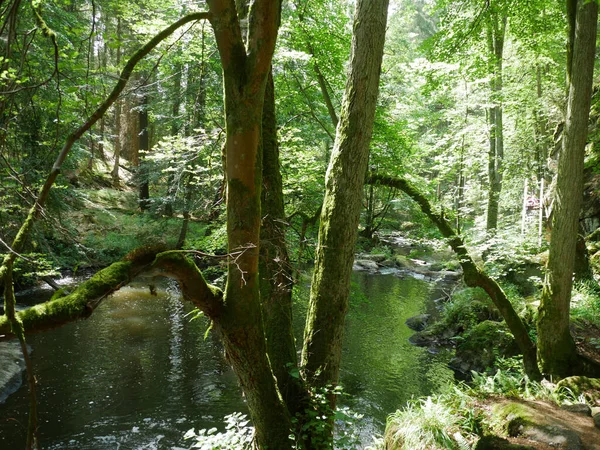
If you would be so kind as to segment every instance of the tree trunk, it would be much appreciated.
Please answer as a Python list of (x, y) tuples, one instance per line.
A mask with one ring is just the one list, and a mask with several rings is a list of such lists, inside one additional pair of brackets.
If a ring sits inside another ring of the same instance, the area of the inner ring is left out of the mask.
[[(368, 161), (370, 139), (373, 127), (386, 26), (388, 0), (359, 0), (356, 4), (354, 20), (350, 69), (333, 151), (326, 178), (326, 191), (321, 215), (318, 244), (310, 298), (302, 360), (308, 382), (314, 386), (322, 388), (338, 382), (344, 322), (347, 309), (350, 281), (361, 206), (362, 192)], [(331, 406), (336, 404), (332, 395)]]
[(488, 49), (490, 54), (492, 75), (490, 82), (493, 107), (489, 109), (489, 118), (490, 130), (488, 164), (489, 191), (488, 196), (488, 205), (486, 227), (487, 231), (493, 234), (498, 224), (500, 197), (502, 188), (504, 143), (503, 138), (503, 114), (502, 101), (503, 79), (503, 54), (507, 17), (504, 13), (500, 18), (497, 12), (492, 12), (488, 29)]
[(262, 221), (260, 243), (260, 262), (259, 267), (263, 318), (269, 359), (282, 396), (292, 416), (299, 411), (305, 392), (299, 375), (292, 321), (292, 293), (293, 277), (285, 239), (286, 228), (283, 195), (283, 186), (280, 168), (275, 109), (275, 99), (272, 71), (267, 80), (263, 110), (262, 129), (263, 186), (261, 204)]
[[(182, 72), (183, 68), (181, 63), (177, 63), (174, 69), (175, 70), (175, 74), (173, 78), (173, 99), (171, 125), (171, 136), (177, 136), (180, 130), (179, 118), (182, 98), (181, 86), (182, 80)], [(164, 215), (171, 218), (173, 214), (173, 204), (177, 186), (175, 182), (175, 175), (173, 172), (169, 172), (167, 179), (167, 189), (166, 198), (164, 202)]]
[(227, 357), (235, 372), (244, 391), (256, 433), (256, 442), (259, 448), (290, 449), (293, 443), (289, 438), (291, 427), (291, 417), (280, 396), (268, 357), (261, 310), (259, 266), (259, 250), (261, 215), (262, 163), (261, 140), (262, 114), (265, 89), (278, 30), (280, 2), (255, 2), (251, 10), (250, 27), (247, 39), (243, 39), (240, 25), (246, 18), (237, 16), (235, 3), (231, 1), (215, 0), (210, 2), (211, 20), (222, 62), (225, 99), (226, 131), (227, 225), (229, 261), (227, 283), (225, 291), (225, 311), (217, 326), (223, 337)]
[(568, 52), (571, 65), (567, 67), (569, 90), (566, 121), (562, 149), (558, 164), (556, 199), (554, 209), (549, 259), (539, 312), (537, 327), (539, 357), (543, 372), (560, 377), (565, 377), (577, 370), (577, 360), (575, 344), (569, 330), (570, 316), (570, 304), (579, 218), (583, 191), (583, 166), (592, 90), (598, 14), (598, 6), (596, 2), (579, 1), (567, 3), (576, 10), (569, 10), (569, 17), (576, 16), (574, 31), (570, 30), (569, 36), (574, 36), (572, 49)]
[(138, 122), (139, 130), (138, 135), (139, 143), (138, 147), (139, 153), (138, 155), (139, 159), (138, 172), (137, 170), (139, 193), (139, 205), (142, 212), (147, 210), (149, 206), (149, 185), (147, 168), (144, 162), (145, 154), (149, 149), (149, 134), (148, 111), (148, 97), (146, 93), (144, 93), (138, 115)]

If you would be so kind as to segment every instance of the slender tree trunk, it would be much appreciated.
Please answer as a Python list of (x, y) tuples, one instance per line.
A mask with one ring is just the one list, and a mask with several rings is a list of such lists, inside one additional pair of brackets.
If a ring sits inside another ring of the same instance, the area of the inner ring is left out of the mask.
[(523, 196), (521, 216), (521, 235), (524, 236), (526, 231), (527, 212), (527, 208), (528, 186), (528, 178), (525, 178), (524, 183)]
[(569, 10), (569, 17), (576, 16), (574, 31), (570, 29), (569, 36), (573, 36), (570, 64), (567, 68), (569, 83), (569, 90), (566, 121), (561, 152), (558, 163), (557, 184), (549, 259), (539, 312), (537, 327), (539, 357), (543, 372), (560, 377), (569, 376), (577, 367), (577, 358), (575, 345), (569, 329), (570, 317), (570, 304), (577, 238), (579, 229), (578, 224), (583, 192), (583, 166), (592, 90), (598, 14), (598, 6), (596, 2), (580, 1), (567, 3), (576, 10)]
[[(182, 84), (182, 73), (183, 67), (181, 63), (177, 63), (174, 68), (175, 74), (173, 78), (173, 93), (171, 136), (177, 136), (180, 130), (180, 124), (179, 119), (182, 97), (181, 82)], [(167, 179), (167, 189), (166, 198), (164, 202), (164, 212), (165, 216), (170, 217), (173, 215), (173, 204), (177, 186), (175, 182), (175, 176), (173, 172), (169, 172)]]
[[(115, 103), (115, 130), (114, 151), (113, 155), (114, 159), (114, 163), (111, 175), (112, 175), (113, 185), (118, 186), (120, 182), (119, 175), (119, 169), (121, 150), (121, 117), (122, 107), (121, 100), (117, 99)], [(118, 68), (120, 67), (121, 59), (121, 18), (117, 18), (117, 31), (116, 66)]]
[[(356, 4), (350, 69), (333, 151), (326, 178), (326, 190), (321, 217), (318, 244), (310, 298), (302, 360), (308, 382), (317, 387), (324, 387), (338, 382), (344, 322), (348, 304), (349, 288), (361, 206), (362, 192), (368, 161), (370, 139), (373, 127), (387, 17), (388, 0), (359, 0)], [(330, 402), (335, 405), (333, 397)]]
[(489, 185), (487, 219), (486, 226), (487, 231), (493, 234), (498, 224), (500, 197), (502, 188), (504, 143), (503, 138), (503, 112), (502, 101), (503, 79), (503, 55), (507, 16), (503, 14), (500, 18), (497, 13), (493, 11), (488, 26), (488, 47), (490, 54), (492, 70), (492, 77), (490, 82), (493, 107), (489, 111), (490, 136), (489, 141), (488, 170)]
[(138, 115), (138, 121), (139, 131), (138, 135), (139, 143), (138, 147), (139, 153), (138, 155), (139, 159), (138, 172), (137, 170), (139, 193), (139, 204), (141, 211), (146, 211), (149, 206), (149, 201), (150, 197), (149, 192), (149, 185), (147, 168), (144, 162), (145, 154), (149, 149), (149, 133), (148, 110), (149, 103), (147, 94), (145, 93), (142, 98), (141, 106)]

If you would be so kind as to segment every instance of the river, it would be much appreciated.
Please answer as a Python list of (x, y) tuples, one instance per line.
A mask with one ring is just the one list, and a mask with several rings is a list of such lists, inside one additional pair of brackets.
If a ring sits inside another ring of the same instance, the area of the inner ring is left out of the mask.
[[(103, 302), (89, 319), (69, 324), (59, 329), (29, 336), (28, 341), (33, 350), (32, 357), (39, 388), (39, 416), (41, 443), (44, 450), (74, 449), (81, 450), (177, 450), (189, 448), (190, 443), (181, 438), (189, 428), (223, 428), (222, 416), (238, 411), (247, 411), (234, 375), (224, 361), (220, 344), (210, 333), (205, 338), (208, 322), (202, 318), (190, 321), (191, 306), (181, 301), (176, 288), (159, 289), (158, 296), (151, 296), (146, 286), (131, 286), (121, 290)], [(425, 349), (413, 346), (407, 341), (412, 332), (404, 323), (407, 318), (419, 314), (431, 305), (430, 299), (436, 295), (434, 284), (412, 278), (354, 272), (351, 303), (346, 325), (341, 381), (347, 394), (341, 402), (365, 417), (358, 422), (366, 443), (370, 434), (383, 432), (387, 415), (404, 405), (409, 398), (430, 394), (453, 376), (445, 364), (447, 355), (432, 355)], [(0, 406), (0, 450), (19, 450), (23, 449), (28, 405), (26, 388), (22, 387)], [(306, 310), (309, 279), (303, 278), (296, 292), (295, 323), (299, 340)]]

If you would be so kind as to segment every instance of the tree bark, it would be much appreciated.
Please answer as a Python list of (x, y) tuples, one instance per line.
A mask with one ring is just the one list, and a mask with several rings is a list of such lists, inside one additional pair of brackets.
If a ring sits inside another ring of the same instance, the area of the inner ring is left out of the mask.
[(577, 370), (577, 358), (575, 344), (569, 330), (571, 293), (578, 231), (578, 224), (583, 192), (583, 166), (592, 90), (598, 14), (598, 6), (596, 2), (587, 2), (580, 0), (576, 2), (567, 2), (571, 8), (568, 14), (570, 18), (575, 16), (574, 30), (569, 30), (570, 42), (572, 37), (572, 47), (568, 53), (570, 65), (567, 69), (569, 83), (567, 112), (562, 149), (558, 164), (556, 195), (553, 218), (549, 259), (539, 312), (537, 327), (539, 357), (543, 372), (560, 377), (565, 377)]
[(292, 296), (293, 276), (285, 238), (286, 227), (283, 194), (283, 185), (280, 167), (275, 108), (275, 98), (273, 77), (270, 71), (267, 82), (263, 109), (262, 132), (263, 183), (261, 205), (262, 222), (260, 240), (260, 286), (265, 334), (269, 359), (281, 394), (292, 416), (299, 412), (302, 400), (306, 395), (299, 374), (292, 320)]
[(138, 183), (139, 192), (139, 196), (138, 200), (140, 208), (142, 212), (147, 210), (149, 206), (149, 201), (150, 197), (149, 190), (148, 170), (144, 162), (145, 158), (145, 154), (149, 151), (149, 132), (148, 109), (149, 105), (147, 93), (143, 93), (141, 104), (138, 114), (138, 135), (139, 143), (137, 147), (138, 149), (138, 165), (136, 174)]
[[(344, 322), (348, 306), (349, 287), (361, 207), (362, 191), (368, 160), (370, 139), (373, 127), (386, 26), (388, 0), (359, 0), (356, 4), (354, 20), (350, 69), (333, 151), (326, 177), (326, 190), (320, 221), (319, 236), (302, 357), (302, 362), (308, 382), (313, 386), (322, 388), (338, 382)], [(331, 396), (331, 405), (335, 406), (335, 398)]]
[(265, 87), (271, 64), (279, 22), (280, 2), (256, 1), (250, 11), (249, 26), (247, 39), (243, 39), (239, 19), (234, 0), (209, 0), (211, 19), (223, 68), (226, 124), (227, 226), (229, 260), (225, 299), (226, 309), (218, 325), (223, 337), (227, 357), (237, 376), (244, 392), (256, 431), (256, 441), (259, 448), (290, 449), (293, 442), (289, 438), (291, 423), (289, 412), (281, 399), (268, 357), (261, 310), (259, 266), (259, 248), (261, 217), (262, 158), (260, 141)]

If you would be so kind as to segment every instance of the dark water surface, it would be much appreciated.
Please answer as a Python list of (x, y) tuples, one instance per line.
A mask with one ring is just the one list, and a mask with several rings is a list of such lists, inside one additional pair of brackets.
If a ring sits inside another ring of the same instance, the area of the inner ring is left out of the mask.
[[(236, 411), (247, 411), (234, 375), (224, 361), (220, 345), (210, 334), (204, 338), (208, 323), (203, 319), (191, 321), (186, 315), (192, 308), (181, 301), (175, 289), (160, 290), (157, 297), (150, 296), (147, 288), (128, 286), (106, 300), (89, 319), (29, 337), (39, 390), (40, 432), (43, 449), (114, 450), (131, 450), (188, 449), (190, 444), (181, 438), (189, 428), (222, 428), (222, 417)], [(349, 396), (343, 402), (366, 417), (360, 422), (365, 434), (383, 431), (386, 416), (412, 397), (430, 393), (452, 376), (441, 357), (409, 344), (407, 339), (412, 333), (404, 324), (405, 318), (421, 313), (431, 295), (432, 285), (412, 278), (401, 279), (393, 275), (372, 275), (355, 272), (350, 312), (347, 319), (341, 381)], [(0, 450), (20, 450), (24, 447), (27, 405), (26, 388), (22, 388), (0, 405)], [(299, 340), (306, 310), (309, 280), (305, 279), (298, 288), (296, 315)]]

